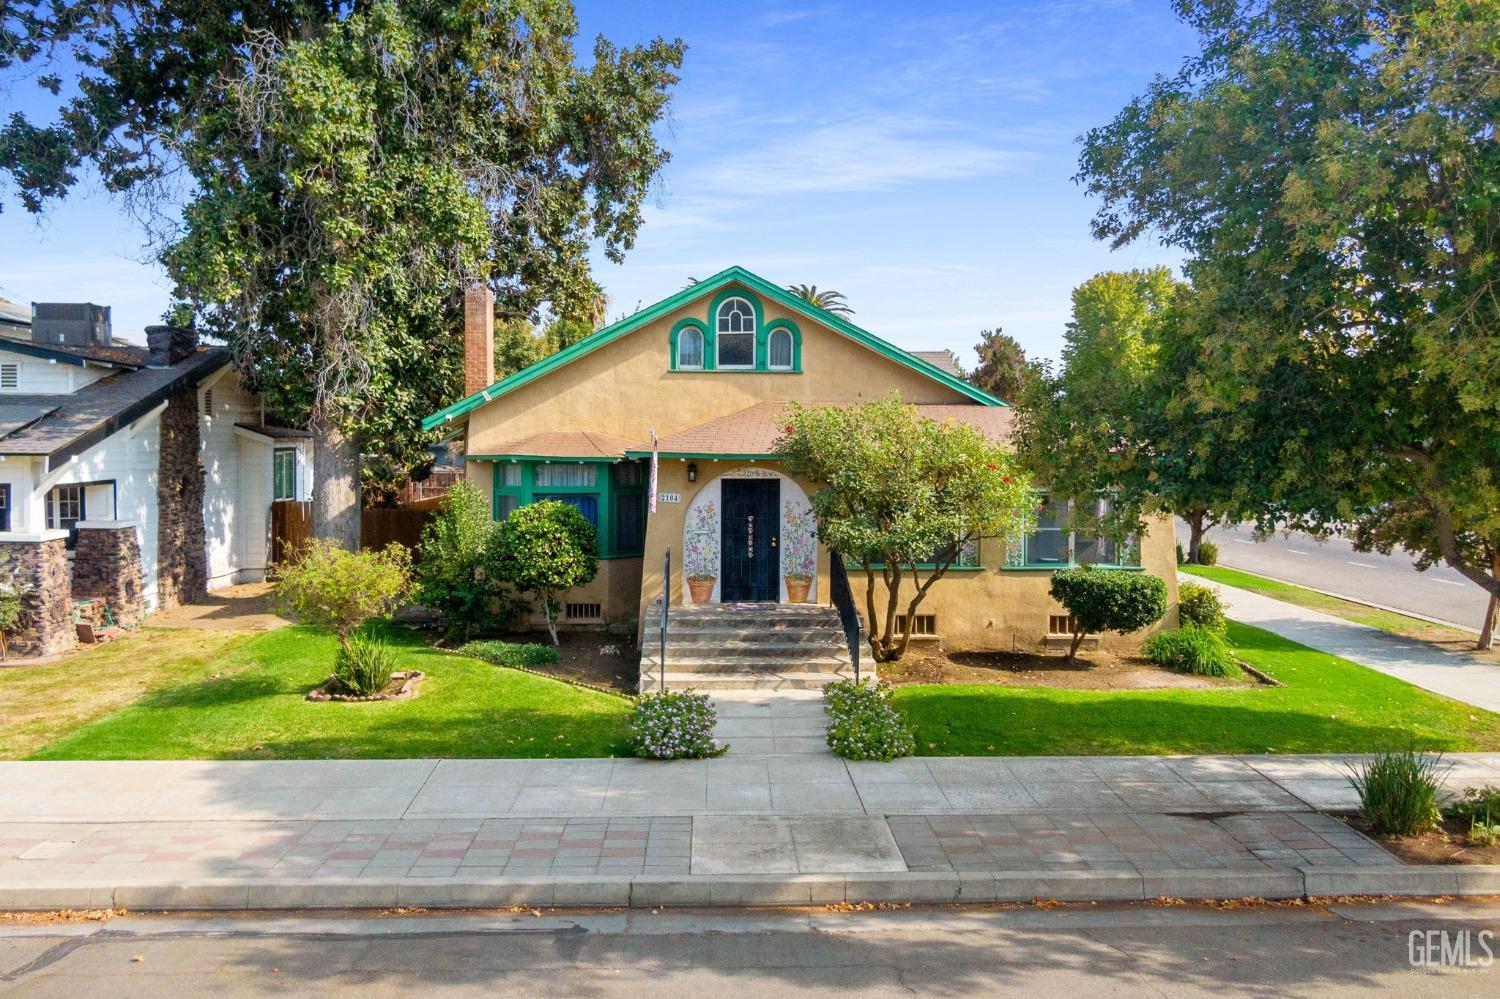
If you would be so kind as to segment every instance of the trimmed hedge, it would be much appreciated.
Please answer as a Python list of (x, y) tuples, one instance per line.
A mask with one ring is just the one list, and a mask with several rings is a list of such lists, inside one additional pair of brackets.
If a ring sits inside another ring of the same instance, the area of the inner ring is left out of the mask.
[(533, 643), (511, 643), (493, 640), (470, 641), (457, 649), (458, 653), (502, 666), (534, 668), (557, 663), (560, 657), (557, 649), (551, 646)]

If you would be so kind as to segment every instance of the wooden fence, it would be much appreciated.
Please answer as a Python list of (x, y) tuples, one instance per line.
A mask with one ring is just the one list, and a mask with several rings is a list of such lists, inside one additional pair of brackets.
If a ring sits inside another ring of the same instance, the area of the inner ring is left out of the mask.
[(361, 537), (361, 548), (380, 550), (392, 542), (399, 543), (411, 550), (415, 556), (420, 545), (422, 532), (427, 523), (436, 515), (436, 510), (399, 508), (371, 508), (362, 510)]
[[(361, 548), (380, 550), (393, 542), (402, 544), (417, 554), (423, 529), (436, 514), (434, 508), (371, 508), (361, 512)], [(271, 506), (272, 565), (281, 562), (311, 537), (311, 503), (302, 501), (275, 501)]]

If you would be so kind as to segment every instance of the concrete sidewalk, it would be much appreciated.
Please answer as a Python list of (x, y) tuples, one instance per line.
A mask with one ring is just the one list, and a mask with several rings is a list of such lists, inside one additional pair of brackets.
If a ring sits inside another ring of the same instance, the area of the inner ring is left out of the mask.
[[(0, 763), (0, 907), (174, 907), (760, 904), (828, 902), (1143, 898), (1161, 894), (1215, 897), (1392, 892), (1448, 893), (1500, 891), (1496, 868), (1405, 868), (1364, 836), (1318, 811), (1352, 806), (1344, 757), (930, 758), (862, 765), (808, 752), (668, 763), (633, 760), (427, 760), (389, 761)], [(1455, 756), (1449, 785), (1500, 784), (1500, 753)]]
[(1213, 587), (1221, 593), (1231, 619), (1265, 629), (1280, 636), (1363, 665), (1422, 688), (1487, 710), (1500, 712), (1500, 665), (1418, 641), (1233, 587), (1185, 575), (1181, 579)]

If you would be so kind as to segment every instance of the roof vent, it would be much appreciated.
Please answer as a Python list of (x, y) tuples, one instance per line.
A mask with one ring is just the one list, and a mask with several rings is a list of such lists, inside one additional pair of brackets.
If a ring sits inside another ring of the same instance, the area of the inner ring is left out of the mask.
[(110, 346), (112, 342), (112, 329), (110, 307), (86, 303), (32, 303), (31, 339), (38, 344), (73, 346)]

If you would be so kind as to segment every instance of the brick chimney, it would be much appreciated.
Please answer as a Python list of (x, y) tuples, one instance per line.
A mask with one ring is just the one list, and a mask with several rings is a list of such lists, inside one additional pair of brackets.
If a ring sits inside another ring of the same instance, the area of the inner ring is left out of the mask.
[(494, 381), (494, 294), (485, 283), (473, 283), (466, 289), (464, 299), (464, 342), (465, 398), (490, 386)]
[(181, 362), (192, 356), (198, 348), (198, 335), (195, 328), (169, 325), (146, 326), (146, 332), (148, 351), (148, 366), (156, 368), (167, 367)]

